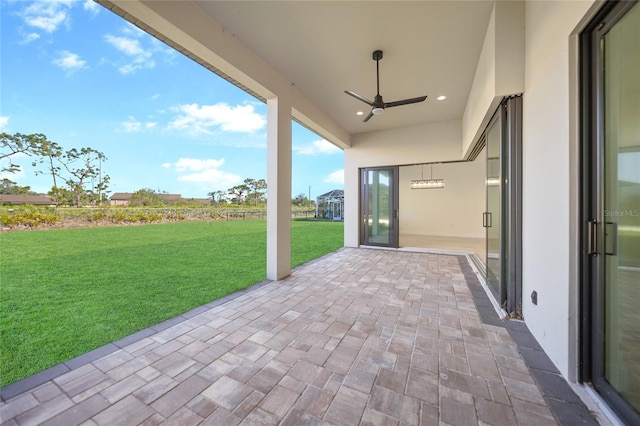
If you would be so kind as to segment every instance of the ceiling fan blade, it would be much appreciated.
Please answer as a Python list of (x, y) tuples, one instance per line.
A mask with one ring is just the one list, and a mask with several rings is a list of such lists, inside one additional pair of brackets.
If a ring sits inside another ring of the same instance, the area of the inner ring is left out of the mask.
[(371, 106), (373, 106), (373, 102), (362, 96), (352, 91), (348, 90), (346, 90), (345, 93), (367, 104)]
[(427, 99), (427, 95), (419, 97), (390, 102), (384, 104), (385, 108), (388, 108), (393, 107), (422, 102)]
[(366, 122), (374, 115), (373, 112), (370, 112), (365, 118), (363, 121), (364, 122)]

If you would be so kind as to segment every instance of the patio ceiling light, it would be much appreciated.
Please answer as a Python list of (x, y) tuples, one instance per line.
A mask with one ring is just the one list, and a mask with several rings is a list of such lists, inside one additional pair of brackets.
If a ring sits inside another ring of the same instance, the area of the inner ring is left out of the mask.
[(424, 167), (423, 165), (422, 169), (422, 175), (420, 180), (410, 180), (410, 189), (442, 189), (445, 187), (445, 183), (444, 179), (433, 179), (433, 167), (431, 164), (431, 178), (425, 180), (423, 175)]

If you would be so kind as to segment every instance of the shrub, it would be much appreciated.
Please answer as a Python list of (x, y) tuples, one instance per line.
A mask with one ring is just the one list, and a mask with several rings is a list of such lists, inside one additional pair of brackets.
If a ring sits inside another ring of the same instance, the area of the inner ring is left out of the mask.
[(107, 213), (104, 211), (94, 211), (96, 212), (92, 212), (87, 215), (87, 220), (90, 222), (96, 222), (105, 220), (107, 217)]
[(21, 227), (36, 228), (42, 225), (53, 225), (60, 220), (54, 215), (31, 210), (27, 210), (16, 214), (11, 214), (5, 213), (0, 216), (0, 221), (3, 227), (14, 228)]

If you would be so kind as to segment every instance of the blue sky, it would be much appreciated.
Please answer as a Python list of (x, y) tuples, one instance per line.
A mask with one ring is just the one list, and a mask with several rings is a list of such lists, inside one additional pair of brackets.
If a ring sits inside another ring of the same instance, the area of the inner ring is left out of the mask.
[[(102, 170), (111, 177), (110, 192), (132, 192), (142, 187), (204, 199), (208, 192), (227, 189), (242, 182), (246, 178), (266, 178), (266, 105), (207, 70), (90, 0), (62, 0), (32, 1), (0, 0), (0, 132), (29, 134), (42, 133), (65, 149), (91, 147), (104, 153), (108, 159)], [(302, 193), (308, 195), (310, 185), (312, 198), (331, 190), (343, 188), (343, 152), (316, 135), (293, 122), (293, 159), (292, 196)], [(1, 175), (39, 192), (47, 192), (52, 186), (48, 176), (36, 176), (30, 158), (13, 159), (22, 166), (22, 173)]]

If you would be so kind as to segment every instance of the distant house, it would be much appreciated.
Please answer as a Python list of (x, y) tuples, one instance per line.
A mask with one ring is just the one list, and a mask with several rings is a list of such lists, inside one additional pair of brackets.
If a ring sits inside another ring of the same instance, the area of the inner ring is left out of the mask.
[(344, 190), (337, 189), (321, 195), (316, 198), (316, 218), (335, 220), (344, 220)]
[[(110, 206), (127, 206), (129, 205), (134, 194), (130, 193), (119, 192), (113, 194), (110, 198)], [(182, 200), (181, 194), (158, 194), (164, 201), (170, 204), (174, 204)]]
[(56, 204), (50, 196), (28, 195), (8, 195), (2, 194), (0, 197), (0, 203), (3, 205), (21, 205), (28, 204), (38, 206), (51, 206)]
[(129, 205), (131, 198), (133, 194), (131, 193), (114, 193), (110, 198), (110, 205), (113, 206), (125, 206)]

